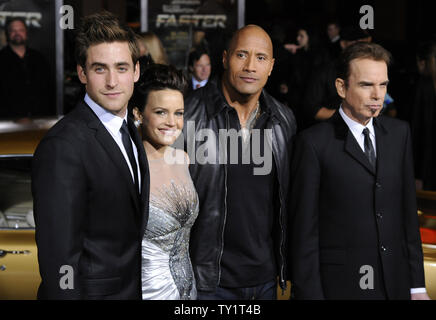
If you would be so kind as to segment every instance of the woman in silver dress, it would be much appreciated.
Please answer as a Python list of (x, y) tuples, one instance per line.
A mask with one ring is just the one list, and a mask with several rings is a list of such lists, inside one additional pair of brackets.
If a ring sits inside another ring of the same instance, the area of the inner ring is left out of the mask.
[(155, 299), (163, 300), (196, 299), (196, 293), (195, 282), (191, 262), (189, 256), (189, 243), (190, 231), (198, 213), (198, 197), (188, 170), (189, 159), (185, 152), (170, 147), (182, 132), (184, 104), (183, 93), (186, 86), (186, 81), (181, 73), (171, 66), (152, 64), (146, 68), (137, 84), (131, 101), (132, 111), (136, 122), (140, 127), (144, 146), (147, 154), (150, 172), (150, 194), (149, 217), (148, 223), (142, 243), (142, 292), (144, 300)]

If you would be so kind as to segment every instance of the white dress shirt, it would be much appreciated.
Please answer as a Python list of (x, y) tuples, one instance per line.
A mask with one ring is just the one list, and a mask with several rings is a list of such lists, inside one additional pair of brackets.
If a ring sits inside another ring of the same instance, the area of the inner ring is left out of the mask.
[(375, 154), (376, 155), (377, 155), (376, 148), (376, 141), (375, 132), (373, 124), (373, 119), (372, 117), (366, 126), (365, 126), (353, 120), (349, 117), (346, 115), (341, 106), (339, 110), (339, 112), (345, 122), (358, 143), (362, 150), (363, 151), (365, 151), (364, 145), (364, 141), (365, 137), (363, 133), (363, 129), (367, 128), (369, 129), (370, 137), (374, 148)]
[(192, 87), (194, 90), (197, 89), (197, 83), (199, 86), (198, 88), (202, 87), (206, 85), (208, 81), (208, 79), (202, 81), (198, 81), (194, 78), (196, 77), (192, 77)]
[[(86, 94), (84, 100), (91, 109), (97, 116), (103, 124), (117, 144), (121, 151), (123, 155), (131, 173), (134, 182), (134, 175), (131, 164), (126, 151), (123, 144), (120, 130), (124, 120), (127, 122), (127, 111), (124, 118), (119, 117), (109, 112), (100, 106), (95, 102)], [(134, 155), (137, 166), (138, 177), (139, 193), (141, 190), (141, 177), (138, 158), (138, 152), (135, 144), (131, 139)]]
[[(373, 119), (372, 117), (366, 126), (365, 126), (353, 120), (346, 115), (343, 110), (341, 105), (339, 112), (341, 116), (345, 122), (358, 143), (362, 150), (364, 151), (364, 136), (363, 131), (365, 127), (369, 129), (371, 139), (374, 149), (376, 155), (376, 141), (375, 132), (373, 124)], [(411, 294), (422, 293), (426, 293), (426, 288), (411, 288)]]

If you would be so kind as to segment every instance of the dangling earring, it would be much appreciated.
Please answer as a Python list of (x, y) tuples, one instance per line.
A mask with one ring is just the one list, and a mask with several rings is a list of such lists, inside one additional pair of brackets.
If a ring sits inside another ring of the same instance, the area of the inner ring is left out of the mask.
[(138, 129), (142, 123), (140, 120), (136, 120), (135, 119), (134, 124)]

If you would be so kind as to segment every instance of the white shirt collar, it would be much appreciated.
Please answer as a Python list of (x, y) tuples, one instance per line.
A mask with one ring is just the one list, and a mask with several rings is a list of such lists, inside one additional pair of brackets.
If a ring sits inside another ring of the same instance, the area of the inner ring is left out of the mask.
[(86, 94), (84, 100), (87, 104), (97, 116), (107, 129), (114, 135), (118, 135), (124, 119), (127, 123), (127, 111), (125, 117), (123, 118), (115, 115), (101, 107)]
[(202, 81), (198, 81), (194, 78), (196, 77), (192, 77), (192, 82), (194, 90), (195, 89), (197, 84), (200, 84), (200, 88), (201, 87), (205, 86), (208, 80), (208, 79)]
[(332, 40), (331, 38), (331, 43), (334, 43), (340, 40), (340, 35), (335, 36)]
[(368, 127), (370, 134), (371, 137), (375, 137), (375, 132), (373, 124), (373, 119), (372, 117), (366, 126), (364, 126), (347, 116), (343, 110), (342, 105), (339, 109), (339, 112), (342, 117), (349, 128), (355, 136), (360, 135), (361, 135), (364, 129)]

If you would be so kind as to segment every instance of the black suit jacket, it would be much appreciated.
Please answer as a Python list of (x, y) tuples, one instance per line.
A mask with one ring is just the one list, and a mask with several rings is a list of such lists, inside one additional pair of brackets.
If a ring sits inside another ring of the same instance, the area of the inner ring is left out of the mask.
[[(142, 142), (131, 120), (127, 121), (130, 131), (137, 148), (142, 180), (142, 194), (138, 196), (127, 164), (118, 146), (110, 134), (95, 114), (84, 102), (80, 102), (74, 110), (55, 125), (42, 140), (35, 152), (32, 171), (32, 186), (39, 264), (42, 281), (38, 293), (39, 299), (141, 299), (141, 242), (148, 218), (149, 177), (147, 160)], [(72, 284), (60, 270), (63, 265), (71, 266), (74, 273), (73, 288), (63, 289), (59, 282)]]
[[(292, 167), (292, 209), (294, 213), (292, 243), (292, 280), (295, 297), (302, 299), (410, 299), (410, 288), (424, 287), (423, 259), (417, 214), (410, 131), (405, 122), (381, 116), (374, 120), (376, 139), (377, 169), (373, 169), (342, 117), (337, 113), (329, 120), (303, 131), (297, 139)], [(372, 267), (374, 289), (362, 290), (361, 281), (370, 275), (365, 266)]]

